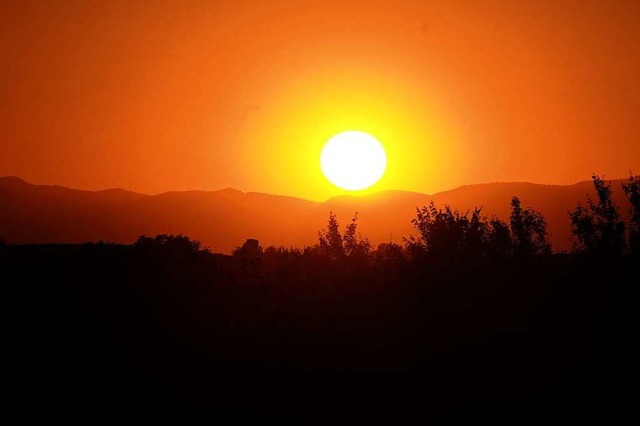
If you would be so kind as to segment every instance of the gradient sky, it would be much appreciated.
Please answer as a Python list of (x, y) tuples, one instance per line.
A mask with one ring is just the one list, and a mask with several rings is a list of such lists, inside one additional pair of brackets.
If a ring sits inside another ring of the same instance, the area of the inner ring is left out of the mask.
[(0, 7), (0, 175), (17, 175), (33, 183), (56, 184), (85, 189), (120, 187), (147, 193), (192, 189), (218, 189), (226, 187), (322, 200), (344, 192), (330, 184), (320, 173), (320, 150), (327, 139), (342, 130), (368, 131), (383, 143), (389, 156), (387, 174), (372, 190), (399, 189), (432, 193), (466, 184), (500, 181), (524, 181), (565, 184), (587, 179), (593, 171), (615, 179), (640, 170), (640, 4), (636, 1), (324, 1), (42, 1), (2, 1)]

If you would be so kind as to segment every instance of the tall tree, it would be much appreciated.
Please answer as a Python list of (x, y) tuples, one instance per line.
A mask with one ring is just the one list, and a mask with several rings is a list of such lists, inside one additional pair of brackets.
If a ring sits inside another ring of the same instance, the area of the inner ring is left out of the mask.
[(331, 259), (336, 260), (345, 256), (345, 252), (343, 244), (343, 238), (340, 232), (340, 226), (336, 215), (330, 211), (326, 230), (322, 230), (318, 232), (319, 246), (327, 249), (327, 250)]
[(594, 173), (592, 178), (597, 198), (596, 202), (587, 195), (587, 207), (583, 206), (579, 203), (574, 211), (569, 212), (571, 223), (571, 232), (574, 239), (574, 249), (578, 251), (605, 254), (618, 254), (625, 250), (625, 224), (620, 218), (617, 207), (613, 201), (610, 184)]
[(627, 183), (622, 183), (622, 188), (630, 203), (629, 235), (629, 250), (635, 254), (640, 254), (640, 176), (634, 176), (631, 172)]
[(518, 197), (513, 196), (511, 202), (511, 208), (510, 223), (512, 238), (512, 244), (513, 254), (517, 257), (546, 254), (550, 253), (551, 247), (548, 238), (546, 221), (542, 214), (530, 207), (523, 209), (520, 201)]
[(358, 232), (358, 214), (356, 211), (350, 223), (347, 225), (343, 236), (344, 248), (346, 255), (350, 257), (368, 257), (371, 251), (371, 245), (368, 239), (361, 236)]
[(510, 229), (507, 223), (496, 217), (492, 217), (487, 223), (487, 233), (486, 238), (488, 254), (490, 258), (502, 258), (511, 256), (513, 243)]

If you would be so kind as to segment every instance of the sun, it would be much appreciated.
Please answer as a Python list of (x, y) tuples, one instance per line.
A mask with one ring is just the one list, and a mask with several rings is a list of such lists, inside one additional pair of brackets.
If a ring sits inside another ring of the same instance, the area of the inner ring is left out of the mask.
[(345, 131), (330, 138), (322, 150), (320, 161), (322, 172), (331, 183), (343, 189), (354, 191), (368, 188), (377, 182), (383, 175), (386, 168), (387, 158), (384, 148), (376, 138), (364, 132), (358, 131)]

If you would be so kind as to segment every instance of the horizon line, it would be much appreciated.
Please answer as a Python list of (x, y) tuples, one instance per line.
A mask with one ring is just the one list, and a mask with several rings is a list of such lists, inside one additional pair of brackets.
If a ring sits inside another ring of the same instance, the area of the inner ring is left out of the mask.
[[(337, 198), (364, 198), (386, 193), (408, 193), (427, 196), (435, 196), (439, 194), (450, 192), (464, 187), (490, 185), (497, 184), (525, 184), (545, 186), (572, 186), (591, 181), (590, 179), (580, 180), (576, 182), (564, 184), (552, 183), (542, 183), (527, 181), (502, 181), (480, 182), (460, 185), (452, 188), (435, 192), (431, 194), (424, 192), (400, 189), (387, 189), (365, 194), (358, 194), (356, 190), (349, 193), (338, 194), (322, 201), (318, 201), (293, 195), (282, 194), (253, 191), (244, 191), (240, 189), (232, 187), (226, 187), (219, 189), (199, 189), (169, 190), (157, 193), (150, 193), (137, 191), (120, 187), (113, 187), (98, 189), (87, 189), (67, 186), (58, 184), (34, 183), (15, 175), (0, 176), (0, 180), (15, 179), (25, 184), (34, 186), (55, 187), (78, 191), (89, 192), (123, 191), (145, 196), (153, 197), (176, 193), (188, 193), (192, 192), (215, 193), (226, 191), (232, 191), (247, 195), (254, 194), (297, 199), (320, 204), (325, 203)], [(605, 178), (604, 181), (611, 182), (624, 180), (629, 177), (624, 178)]]

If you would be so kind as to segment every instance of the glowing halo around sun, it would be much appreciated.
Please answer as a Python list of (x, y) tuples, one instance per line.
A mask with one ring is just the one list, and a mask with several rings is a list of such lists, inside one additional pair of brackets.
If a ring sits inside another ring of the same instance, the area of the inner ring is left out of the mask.
[(383, 176), (387, 163), (386, 153), (381, 143), (374, 137), (364, 132), (358, 131), (345, 131), (334, 136), (327, 142), (322, 150), (320, 161), (322, 172), (331, 183), (343, 189), (353, 191), (362, 190), (368, 188), (374, 184)]

